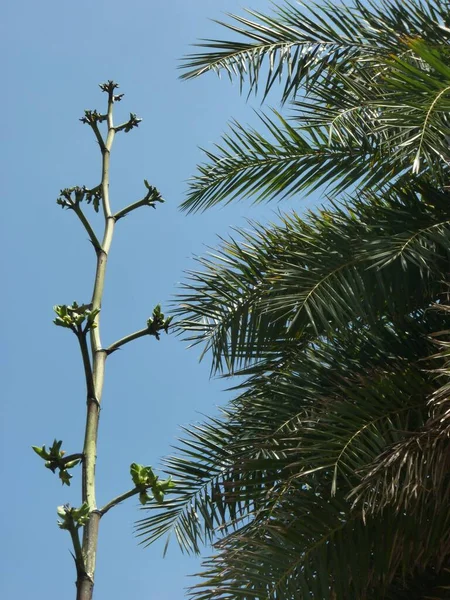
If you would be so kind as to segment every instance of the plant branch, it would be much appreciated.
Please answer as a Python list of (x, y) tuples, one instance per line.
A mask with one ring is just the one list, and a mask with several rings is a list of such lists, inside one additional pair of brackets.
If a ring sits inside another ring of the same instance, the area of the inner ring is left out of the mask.
[(147, 180), (144, 180), (144, 184), (148, 191), (144, 198), (136, 202), (131, 204), (123, 209), (119, 211), (114, 215), (115, 221), (116, 221), (125, 216), (132, 211), (142, 206), (148, 206), (156, 208), (156, 203), (163, 203), (165, 202), (160, 193), (155, 187), (150, 185)]
[(77, 339), (78, 339), (82, 356), (85, 376), (87, 396), (88, 400), (91, 399), (95, 399), (95, 393), (93, 377), (91, 361), (90, 357), (86, 338), (86, 334), (80, 331), (76, 331)]
[(128, 132), (132, 129), (138, 126), (142, 119), (138, 118), (135, 114), (131, 113), (130, 114), (130, 119), (126, 122), (125, 122), (120, 125), (115, 127), (115, 132), (118, 132), (123, 131)]
[(83, 212), (79, 205), (75, 204), (72, 208), (79, 218), (81, 222), (88, 234), (91, 242), (93, 245), (96, 251), (100, 251), (101, 247), (100, 243), (92, 227)]
[(61, 460), (62, 465), (63, 464), (66, 464), (75, 460), (80, 460), (82, 461), (84, 457), (82, 453), (75, 453), (63, 457)]
[(102, 153), (105, 151), (106, 147), (105, 142), (98, 127), (97, 123), (93, 122), (94, 123), (90, 123), (92, 129), (96, 137), (102, 152)]
[(153, 206), (155, 205), (149, 203), (148, 197), (146, 195), (146, 197), (136, 202), (131, 204), (119, 211), (114, 215), (114, 219), (117, 221), (136, 209), (142, 206)]
[(131, 490), (125, 493), (120, 495), (113, 499), (97, 512), (102, 516), (108, 512), (112, 508), (118, 504), (131, 497), (140, 493), (143, 490), (139, 487), (136, 487)]
[(71, 537), (74, 551), (74, 556), (77, 572), (78, 577), (85, 575), (85, 567), (83, 554), (79, 536), (78, 533), (78, 529), (74, 526), (69, 528), (69, 532)]
[(105, 349), (106, 354), (109, 355), (120, 348), (126, 344), (146, 335), (149, 335), (149, 328), (147, 327), (122, 338), (115, 342)]

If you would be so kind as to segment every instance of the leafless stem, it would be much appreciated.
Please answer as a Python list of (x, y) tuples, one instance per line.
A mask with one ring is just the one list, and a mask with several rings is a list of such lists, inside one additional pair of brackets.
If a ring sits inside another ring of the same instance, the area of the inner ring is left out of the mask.
[(112, 508), (123, 501), (131, 497), (140, 493), (141, 489), (139, 488), (134, 488), (125, 493), (120, 495), (113, 499), (97, 512), (102, 516), (108, 512)]

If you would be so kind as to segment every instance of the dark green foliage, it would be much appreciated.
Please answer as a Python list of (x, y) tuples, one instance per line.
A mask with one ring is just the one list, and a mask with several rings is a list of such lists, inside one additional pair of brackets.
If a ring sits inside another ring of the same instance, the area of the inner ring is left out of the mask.
[(205, 52), (187, 59), (188, 77), (223, 68), (257, 93), (259, 83), (264, 97), (280, 80), (282, 101), (292, 101), (290, 118), (262, 116), (263, 134), (236, 123), (193, 178), (184, 209), (195, 210), (244, 197), (257, 201), (278, 199), (326, 187), (331, 195), (322, 209), (302, 215), (282, 215), (275, 225), (252, 224), (251, 231), (239, 231), (214, 254), (200, 260), (200, 269), (190, 273), (179, 298), (178, 326), (193, 344), (200, 343), (212, 360), (212, 373), (239, 377), (234, 399), (219, 418), (188, 428), (176, 455), (165, 460), (166, 471), (177, 481), (177, 489), (163, 509), (145, 516), (137, 525), (144, 544), (173, 531), (183, 551), (199, 551), (201, 543), (215, 541), (215, 554), (204, 562), (203, 582), (192, 589), (194, 599), (354, 600), (448, 599), (450, 592), (450, 453), (449, 306), (450, 192), (449, 188), (450, 30), (448, 3), (436, 0), (353, 2), (345, 6), (327, 1), (307, 7), (288, 4), (276, 8), (273, 18), (251, 11), (252, 19), (233, 17), (227, 28), (246, 41), (208, 41)]

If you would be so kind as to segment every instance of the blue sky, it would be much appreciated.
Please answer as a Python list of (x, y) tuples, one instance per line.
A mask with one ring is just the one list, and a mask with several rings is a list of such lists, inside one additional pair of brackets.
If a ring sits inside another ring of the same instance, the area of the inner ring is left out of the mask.
[[(252, 206), (247, 201), (189, 216), (179, 211), (188, 180), (202, 156), (198, 146), (209, 147), (220, 138), (231, 118), (255, 124), (253, 109), (260, 101), (239, 96), (239, 86), (211, 75), (187, 83), (178, 80), (177, 61), (199, 37), (221, 37), (223, 31), (208, 19), (224, 17), (223, 12), (242, 13), (244, 6), (267, 12), (271, 3), (265, 0), (177, 0), (155, 2), (104, 0), (71, 2), (11, 0), (2, 5), (0, 45), (5, 58), (1, 143), (3, 206), (1, 224), (3, 299), (1, 322), (4, 341), (1, 358), (3, 400), (1, 408), (2, 532), (0, 597), (11, 599), (73, 599), (75, 575), (68, 535), (56, 527), (56, 506), (64, 503), (79, 504), (79, 476), (74, 477), (72, 488), (62, 487), (29, 448), (61, 438), (68, 452), (81, 451), (85, 404), (80, 357), (72, 335), (52, 325), (52, 305), (90, 298), (95, 255), (76, 217), (55, 204), (59, 189), (79, 184), (91, 187), (99, 182), (100, 157), (90, 129), (79, 122), (85, 108), (103, 108), (104, 97), (96, 84), (114, 78), (126, 96), (117, 107), (117, 121), (125, 120), (130, 110), (144, 119), (140, 127), (129, 134), (117, 136), (112, 156), (111, 197), (116, 209), (142, 197), (144, 177), (161, 191), (167, 202), (155, 211), (143, 209), (118, 223), (110, 258), (102, 314), (102, 336), (105, 345), (144, 326), (156, 302), (166, 308), (186, 270), (194, 267), (193, 255), (200, 255), (247, 218), (271, 220), (278, 206)], [(97, 501), (101, 504), (130, 488), (129, 465), (133, 461), (158, 467), (160, 458), (169, 453), (184, 424), (196, 422), (227, 401), (223, 382), (209, 379), (209, 363), (198, 364), (199, 349), (188, 350), (180, 338), (165, 335), (158, 344), (153, 338), (142, 338), (108, 359), (99, 441)], [(199, 569), (200, 559), (183, 556), (173, 542), (164, 560), (162, 542), (144, 550), (133, 536), (133, 522), (140, 516), (134, 499), (108, 513), (101, 523), (95, 600), (115, 598), (155, 598), (167, 600), (181, 599), (191, 580), (186, 577)], [(296, 200), (280, 206), (302, 208), (312, 203)]]

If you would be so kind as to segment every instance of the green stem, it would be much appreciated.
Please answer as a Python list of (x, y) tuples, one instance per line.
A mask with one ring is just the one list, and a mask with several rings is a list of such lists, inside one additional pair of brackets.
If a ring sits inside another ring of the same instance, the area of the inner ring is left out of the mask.
[(89, 222), (79, 205), (74, 205), (72, 208), (79, 218), (84, 227), (88, 234), (91, 242), (96, 250), (97, 251), (101, 249), (100, 243), (98, 239)]
[(72, 543), (74, 550), (74, 555), (76, 566), (78, 576), (84, 575), (85, 571), (83, 555), (80, 541), (78, 533), (78, 529), (74, 526), (69, 529), (70, 536), (71, 534)]
[(125, 493), (120, 495), (113, 499), (97, 512), (102, 516), (108, 512), (112, 508), (123, 501), (131, 497), (140, 493), (142, 488), (134, 488)]
[[(85, 573), (82, 577), (77, 579), (77, 600), (91, 600), (93, 591), (99, 524), (101, 516), (96, 505), (95, 472), (97, 453), (97, 442), (101, 399), (103, 390), (105, 363), (107, 355), (101, 346), (99, 314), (95, 319), (95, 325), (90, 330), (92, 362), (92, 390), (88, 387), (87, 409), (85, 435), (83, 450), (82, 479), (82, 501), (88, 504), (90, 511), (90, 517), (84, 528), (83, 535), (82, 550), (85, 563)], [(96, 124), (92, 124), (92, 128), (98, 140), (102, 154), (102, 175), (101, 182), (103, 214), (105, 222), (103, 240), (97, 251), (97, 262), (92, 299), (93, 310), (100, 309), (103, 295), (108, 255), (112, 243), (115, 221), (110, 208), (109, 191), (109, 181), (110, 155), (115, 133), (113, 122), (113, 91), (109, 91), (108, 98), (107, 127), (106, 143), (103, 139)], [(83, 359), (86, 363), (87, 345), (82, 344)]]
[(95, 393), (93, 377), (91, 361), (85, 333), (78, 331), (76, 333), (79, 343), (82, 356), (85, 376), (87, 394), (87, 398), (95, 398)]
[[(100, 515), (97, 510), (90, 512), (90, 517), (88, 523), (84, 526), (82, 547), (83, 563), (83, 571), (78, 573), (76, 582), (77, 590), (76, 600), (92, 600), (94, 582), (95, 560), (96, 551), (98, 540), (98, 534)], [(92, 568), (92, 560), (94, 560), (94, 571), (90, 571)]]
[(100, 147), (101, 151), (104, 152), (106, 146), (100, 131), (98, 127), (97, 123), (91, 123), (91, 127), (96, 137)]
[(149, 335), (149, 331), (148, 326), (147, 328), (137, 331), (122, 338), (115, 342), (105, 349), (106, 354), (108, 355), (112, 353), (117, 350), (124, 345), (146, 335)]
[(116, 213), (115, 213), (114, 217), (117, 222), (119, 219), (124, 217), (129, 213), (138, 208), (142, 206), (150, 206), (149, 201), (147, 195), (146, 197), (136, 202), (129, 205)]
[(62, 464), (65, 464), (71, 462), (75, 460), (81, 460), (82, 462), (83, 458), (84, 458), (82, 453), (75, 453), (73, 454), (64, 456), (62, 460), (61, 461)]

